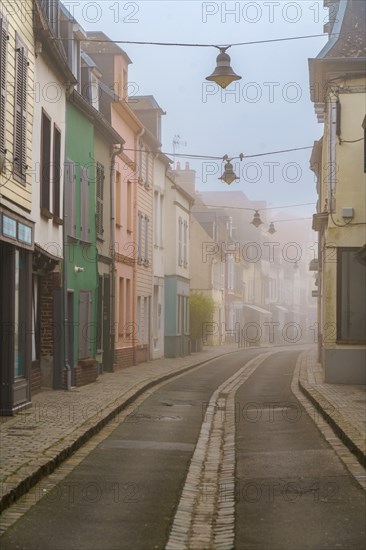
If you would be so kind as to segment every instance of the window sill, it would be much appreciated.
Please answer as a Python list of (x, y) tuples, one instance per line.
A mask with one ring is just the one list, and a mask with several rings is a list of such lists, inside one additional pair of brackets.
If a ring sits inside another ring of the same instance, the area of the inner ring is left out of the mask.
[(98, 236), (96, 237), (97, 241), (101, 242), (105, 242), (105, 241), (104, 237), (100, 236)]
[(42, 217), (48, 219), (48, 220), (52, 218), (53, 218), (53, 214), (47, 208), (41, 207), (40, 212)]
[[(366, 344), (366, 340), (362, 341), (348, 340), (343, 340), (337, 339), (336, 342), (337, 345), (346, 345), (361, 346), (365, 346)], [(325, 344), (329, 342), (324, 341), (324, 345)]]
[(62, 226), (64, 222), (63, 221), (60, 217), (56, 216), (53, 216), (53, 224), (58, 226)]

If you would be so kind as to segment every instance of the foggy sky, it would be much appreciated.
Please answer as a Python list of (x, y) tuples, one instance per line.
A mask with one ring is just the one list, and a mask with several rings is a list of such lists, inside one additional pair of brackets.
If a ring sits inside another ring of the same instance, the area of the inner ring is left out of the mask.
[[(228, 50), (234, 71), (243, 77), (238, 84), (232, 84), (225, 92), (208, 95), (204, 78), (214, 70), (218, 50), (214, 48), (184, 47), (163, 47), (148, 45), (121, 45), (133, 61), (129, 71), (130, 95), (153, 95), (167, 115), (163, 117), (163, 152), (172, 153), (173, 136), (178, 133), (188, 146), (179, 148), (178, 152), (219, 156), (249, 155), (271, 151), (312, 145), (322, 134), (322, 126), (318, 124), (309, 95), (308, 58), (316, 56), (326, 42), (326, 36), (294, 41), (232, 47)], [(323, 9), (323, 1), (202, 2), (198, 1), (135, 1), (131, 2), (71, 0), (64, 2), (86, 31), (102, 30), (113, 40), (130, 40), (221, 44), (307, 35), (321, 34), (329, 11)], [(272, 205), (316, 202), (314, 174), (309, 170), (310, 150), (245, 160), (235, 166), (242, 176), (240, 181), (233, 183), (230, 189), (241, 190), (252, 200), (265, 200)], [(197, 170), (197, 186), (199, 190), (230, 190), (224, 183), (217, 180), (222, 172), (222, 164), (206, 166), (208, 161), (190, 161), (190, 166)], [(287, 211), (288, 215), (311, 215), (316, 205)], [(216, 171), (211, 177), (207, 176), (207, 170)], [(265, 161), (280, 165), (264, 165)], [(236, 90), (236, 94), (229, 94), (228, 90)], [(288, 163), (298, 163), (300, 169)], [(228, 10), (237, 10), (231, 16)]]

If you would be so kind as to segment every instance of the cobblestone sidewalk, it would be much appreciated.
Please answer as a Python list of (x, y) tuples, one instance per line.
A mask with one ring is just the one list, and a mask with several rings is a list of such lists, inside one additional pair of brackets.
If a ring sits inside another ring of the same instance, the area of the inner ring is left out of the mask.
[(366, 385), (328, 384), (324, 382), (322, 367), (316, 360), (315, 352), (313, 350), (302, 355), (299, 377), (299, 386), (304, 395), (311, 401), (314, 407), (318, 410), (344, 443), (357, 458), (362, 465), (366, 467)]
[(119, 412), (145, 390), (156, 383), (213, 358), (239, 350), (236, 344), (217, 347), (206, 347), (203, 352), (176, 359), (163, 359), (141, 364), (112, 373), (103, 373), (95, 383), (68, 391), (44, 390), (34, 396), (31, 407), (24, 410), (12, 417), (1, 418), (0, 433), (0, 491), (0, 512), (26, 492), (45, 475), (49, 474), (64, 460), (112, 419), (117, 425)]

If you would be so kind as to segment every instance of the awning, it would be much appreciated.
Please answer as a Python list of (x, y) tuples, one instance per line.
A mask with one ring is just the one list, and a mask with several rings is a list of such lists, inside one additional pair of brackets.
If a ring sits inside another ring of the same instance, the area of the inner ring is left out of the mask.
[(275, 305), (275, 307), (281, 311), (288, 313), (289, 311), (288, 309), (284, 307), (279, 305)]
[(268, 315), (272, 315), (272, 312), (269, 311), (258, 306), (256, 306), (252, 304), (243, 304), (243, 307), (246, 307), (262, 314)]

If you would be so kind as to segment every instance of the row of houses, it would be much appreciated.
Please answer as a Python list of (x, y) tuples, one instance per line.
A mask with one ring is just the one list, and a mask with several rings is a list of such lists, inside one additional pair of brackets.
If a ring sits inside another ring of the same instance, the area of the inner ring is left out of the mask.
[(323, 136), (314, 143), (311, 159), (311, 168), (316, 175), (318, 200), (316, 212), (313, 217), (313, 229), (318, 232), (318, 254), (310, 264), (310, 268), (317, 276), (318, 316), (318, 357), (324, 368), (325, 381), (331, 383), (366, 384), (366, 191), (366, 147), (366, 119), (365, 115), (366, 95), (366, 40), (365, 36), (366, 4), (355, 0), (338, 0), (331, 3), (325, 0), (323, 5), (330, 8), (330, 18), (324, 29), (329, 35), (329, 40), (316, 58), (309, 60), (311, 98), (319, 122), (324, 124)]
[(58, 389), (85, 384), (95, 380), (100, 372), (132, 365), (168, 354), (172, 357), (189, 353), (188, 297), (189, 293), (189, 265), (188, 232), (190, 207), (193, 200), (177, 183), (169, 158), (161, 152), (161, 120), (164, 113), (152, 96), (127, 98), (128, 68), (131, 61), (126, 53), (101, 32), (86, 33), (63, 5), (55, 0), (25, 0), (22, 11), (16, 12), (10, 3), (0, 2), (1, 69), (0, 154), (0, 265), (1, 341), (0, 362), (2, 414), (10, 414), (31, 401), (31, 396), (43, 386)]
[(2, 414), (11, 414), (30, 403), (33, 395), (42, 388), (67, 389), (95, 381), (99, 374), (167, 356), (185, 356), (193, 350), (189, 319), (189, 297), (193, 291), (211, 298), (214, 308), (214, 320), (202, 326), (201, 343), (220, 344), (227, 340), (243, 345), (297, 343), (305, 334), (312, 312), (308, 289), (301, 287), (304, 258), (299, 262), (271, 258), (270, 234), (249, 224), (254, 211), (266, 207), (265, 203), (251, 203), (243, 193), (196, 193), (194, 172), (187, 162), (184, 167), (175, 164), (161, 150), (162, 119), (165, 113), (152, 95), (128, 97), (128, 71), (131, 61), (126, 52), (101, 32), (86, 32), (58, 0), (23, 0), (23, 10), (16, 12), (10, 3), (0, 2), (1, 59), (0, 162), (0, 344), (0, 407)]

